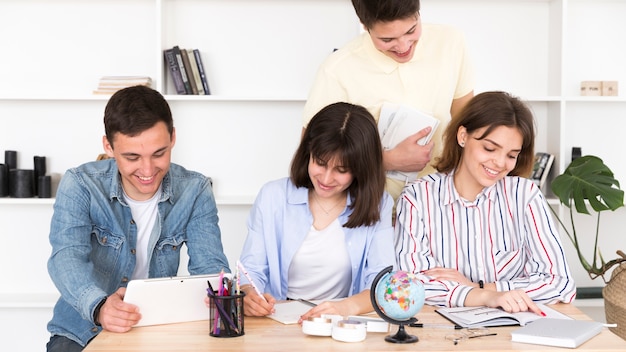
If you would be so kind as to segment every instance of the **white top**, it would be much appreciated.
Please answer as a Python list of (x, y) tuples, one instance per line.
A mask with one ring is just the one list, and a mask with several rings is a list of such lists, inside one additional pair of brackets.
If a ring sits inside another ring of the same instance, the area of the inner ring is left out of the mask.
[(288, 290), (287, 297), (293, 299), (326, 300), (347, 297), (350, 291), (351, 277), (351, 268), (350, 257), (345, 244), (345, 232), (336, 218), (327, 228), (318, 231), (312, 226), (303, 243), (294, 256), (288, 271)]
[(160, 186), (158, 190), (151, 199), (143, 201), (138, 201), (131, 199), (124, 191), (124, 198), (131, 210), (132, 215), (137, 227), (137, 239), (135, 248), (136, 254), (136, 264), (132, 275), (132, 279), (144, 279), (149, 277), (149, 259), (148, 246), (151, 234), (158, 216), (158, 201), (161, 195), (161, 190)]

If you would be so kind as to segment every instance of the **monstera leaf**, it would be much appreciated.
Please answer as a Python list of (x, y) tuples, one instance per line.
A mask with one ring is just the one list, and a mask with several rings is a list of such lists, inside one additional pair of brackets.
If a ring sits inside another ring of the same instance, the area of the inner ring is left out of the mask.
[(598, 212), (608, 210), (615, 210), (623, 205), (624, 193), (620, 188), (619, 181), (615, 179), (612, 171), (603, 162), (600, 158), (589, 155), (575, 159), (567, 168), (564, 173), (555, 178), (552, 182), (552, 191), (559, 198), (561, 203), (570, 207), (573, 200), (577, 213), (589, 214), (585, 200), (587, 200), (594, 211)]
[[(620, 257), (606, 262), (601, 254), (598, 246), (600, 217), (600, 212), (608, 210), (612, 211), (624, 206), (624, 193), (620, 188), (619, 182), (614, 178), (614, 174), (603, 162), (600, 158), (590, 155), (575, 159), (566, 169), (563, 174), (556, 177), (552, 182), (552, 191), (559, 198), (561, 203), (569, 208), (569, 212), (572, 232), (570, 233), (554, 209), (550, 208), (563, 229), (574, 245), (583, 268), (587, 271), (591, 279), (602, 277), (606, 284), (607, 280), (603, 275), (612, 267), (626, 261), (626, 255), (621, 251), (616, 251)], [(572, 201), (577, 213), (589, 214), (586, 200), (596, 213), (597, 220), (592, 262), (587, 261), (581, 250), (575, 225), (572, 205)]]

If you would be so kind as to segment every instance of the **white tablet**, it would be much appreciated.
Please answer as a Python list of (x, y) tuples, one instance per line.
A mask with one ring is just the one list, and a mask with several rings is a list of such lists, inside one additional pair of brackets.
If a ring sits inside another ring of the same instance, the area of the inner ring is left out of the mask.
[[(215, 290), (219, 287), (219, 274), (212, 274), (208, 275), (199, 275), (133, 280), (128, 283), (124, 301), (138, 306), (143, 317), (136, 326), (144, 326), (203, 320), (209, 320), (209, 312), (203, 300), (207, 295), (207, 279)], [(232, 278), (231, 274), (225, 273), (223, 277)]]

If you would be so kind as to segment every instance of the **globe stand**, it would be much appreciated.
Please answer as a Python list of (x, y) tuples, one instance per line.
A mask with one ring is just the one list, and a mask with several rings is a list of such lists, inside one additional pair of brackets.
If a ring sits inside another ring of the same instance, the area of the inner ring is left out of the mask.
[(418, 336), (408, 334), (405, 329), (405, 324), (410, 324), (411, 322), (415, 322), (418, 320), (415, 318), (411, 318), (411, 320), (404, 322), (400, 322), (398, 331), (395, 335), (389, 335), (385, 337), (385, 341), (393, 343), (414, 343), (419, 341)]
[(399, 325), (398, 330), (395, 335), (389, 335), (385, 337), (385, 341), (392, 343), (397, 343), (401, 344), (408, 343), (414, 343), (419, 340), (417, 336), (408, 334), (405, 329), (405, 325), (417, 322), (418, 318), (412, 317), (407, 320), (401, 321), (392, 318), (383, 313), (376, 300), (376, 287), (381, 278), (393, 270), (393, 266), (389, 266), (377, 274), (373, 281), (372, 287), (370, 291), (370, 298), (375, 311), (383, 319), (389, 323)]

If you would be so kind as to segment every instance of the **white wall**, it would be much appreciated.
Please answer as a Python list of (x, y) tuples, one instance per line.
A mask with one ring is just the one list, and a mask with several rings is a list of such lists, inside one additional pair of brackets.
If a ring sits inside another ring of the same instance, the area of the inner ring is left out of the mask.
[[(224, 248), (232, 267), (238, 255), (245, 235), (245, 221), (252, 199), (263, 183), (287, 175), (287, 167), (300, 135), (300, 112), (317, 66), (332, 49), (342, 45), (360, 30), (348, 0), (127, 0), (123, 1), (39, 0), (0, 0), (0, 150), (18, 150), (20, 167), (29, 169), (34, 155), (48, 156), (48, 171), (58, 177), (67, 169), (101, 154), (102, 117), (107, 98), (90, 95), (102, 75), (150, 75), (162, 91), (171, 93), (171, 86), (163, 72), (161, 50), (175, 45), (202, 49), (211, 78), (212, 98), (167, 96), (173, 110), (178, 136), (173, 161), (214, 177)], [(626, 84), (625, 47), (619, 44), (626, 27), (622, 18), (626, 3), (607, 0), (492, 1), (488, 0), (423, 0), (422, 13), (424, 21), (454, 24), (465, 32), (477, 67), (477, 91), (503, 89), (531, 99), (539, 127), (537, 149), (560, 153), (560, 166), (564, 166), (570, 146), (583, 146), (583, 152), (601, 155), (624, 182), (625, 170), (621, 142), (626, 102), (622, 97), (611, 100), (576, 100), (575, 93), (581, 79), (619, 79), (622, 86)], [(47, 238), (53, 201), (18, 202), (0, 198), (0, 238), (5, 248), (0, 258), (0, 338), (0, 351), (40, 351), (48, 337), (45, 327), (58, 293), (47, 275), (46, 264), (50, 250)], [(626, 209), (603, 217), (602, 251), (605, 258), (613, 258), (615, 248), (626, 249), (624, 233)], [(600, 280), (591, 281), (582, 270), (568, 238), (562, 238), (578, 286), (603, 286)], [(594, 222), (588, 219), (581, 228), (587, 260), (591, 260), (589, 231)], [(573, 10), (560, 19), (563, 3)], [(21, 345), (7, 344), (16, 335)]]

